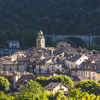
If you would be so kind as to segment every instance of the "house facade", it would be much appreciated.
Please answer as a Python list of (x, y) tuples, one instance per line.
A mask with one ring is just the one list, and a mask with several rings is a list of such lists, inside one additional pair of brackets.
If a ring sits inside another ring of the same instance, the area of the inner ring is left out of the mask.
[(100, 80), (99, 75), (100, 77), (100, 65), (92, 64), (91, 65), (83, 66), (82, 66), (79, 68), (74, 68), (72, 69), (72, 73), (73, 75), (77, 75), (88, 79), (94, 80), (98, 82)]
[(7, 41), (7, 46), (10, 48), (19, 48), (20, 46), (20, 44), (18, 40), (14, 41), (16, 40), (11, 40), (13, 41)]
[(70, 55), (68, 55), (65, 60), (64, 62), (66, 66), (67, 65), (71, 70), (71, 68), (75, 68), (80, 66), (85, 59), (87, 59), (89, 58), (84, 55), (80, 55), (72, 54)]
[(51, 90), (55, 93), (59, 90), (62, 90), (65, 95), (67, 91), (68, 93), (68, 87), (64, 84), (60, 82), (52, 82), (48, 84), (44, 89)]

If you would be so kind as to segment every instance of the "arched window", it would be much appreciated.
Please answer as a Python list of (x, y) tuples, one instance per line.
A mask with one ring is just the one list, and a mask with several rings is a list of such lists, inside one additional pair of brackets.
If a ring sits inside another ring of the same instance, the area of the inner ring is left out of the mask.
[(40, 40), (38, 40), (38, 44), (40, 44)]

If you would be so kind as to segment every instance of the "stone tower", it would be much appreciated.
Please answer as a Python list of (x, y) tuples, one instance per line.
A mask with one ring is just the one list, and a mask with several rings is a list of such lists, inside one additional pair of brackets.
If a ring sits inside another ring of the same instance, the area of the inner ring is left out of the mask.
[(45, 47), (45, 38), (43, 36), (43, 32), (40, 30), (38, 33), (38, 38), (36, 40), (36, 48), (38, 49), (44, 47)]

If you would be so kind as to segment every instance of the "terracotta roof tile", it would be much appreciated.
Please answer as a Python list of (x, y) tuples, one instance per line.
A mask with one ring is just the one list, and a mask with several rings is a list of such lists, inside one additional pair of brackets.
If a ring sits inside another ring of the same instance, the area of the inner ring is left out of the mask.
[(16, 84), (20, 84), (25, 80), (21, 79), (19, 80), (18, 80)]

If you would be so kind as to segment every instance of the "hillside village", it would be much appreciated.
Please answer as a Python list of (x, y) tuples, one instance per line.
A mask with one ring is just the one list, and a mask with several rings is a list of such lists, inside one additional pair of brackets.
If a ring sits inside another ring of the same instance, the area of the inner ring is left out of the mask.
[[(28, 50), (23, 51), (14, 53), (13, 55), (8, 56), (4, 56), (1, 58), (0, 59), (0, 76), (2, 76), (6, 78), (10, 83), (10, 87), (11, 89), (15, 89), (19, 88), (29, 80), (35, 80), (33, 79), (40, 76), (49, 77), (57, 75), (66, 75), (70, 77), (74, 83), (74, 85), (77, 85), (79, 81), (87, 80), (92, 79), (90, 80), (95, 80), (97, 83), (100, 79), (100, 60), (99, 51), (94, 50), (90, 51), (89, 52), (86, 48), (82, 48), (80, 47), (76, 49), (72, 48), (71, 45), (66, 42), (61, 42), (57, 43), (56, 47), (45, 47), (45, 38), (43, 37), (43, 33), (41, 30), (38, 32), (38, 36), (36, 39), (36, 47), (29, 48)], [(52, 86), (50, 85), (55, 85), (57, 86), (62, 83), (55, 83), (53, 82), (48, 85)], [(46, 86), (45, 89), (48, 89), (48, 86)], [(63, 85), (63, 87), (67, 87), (64, 84)], [(68, 89), (64, 89), (67, 91), (68, 91)], [(54, 89), (53, 91), (55, 91)]]

